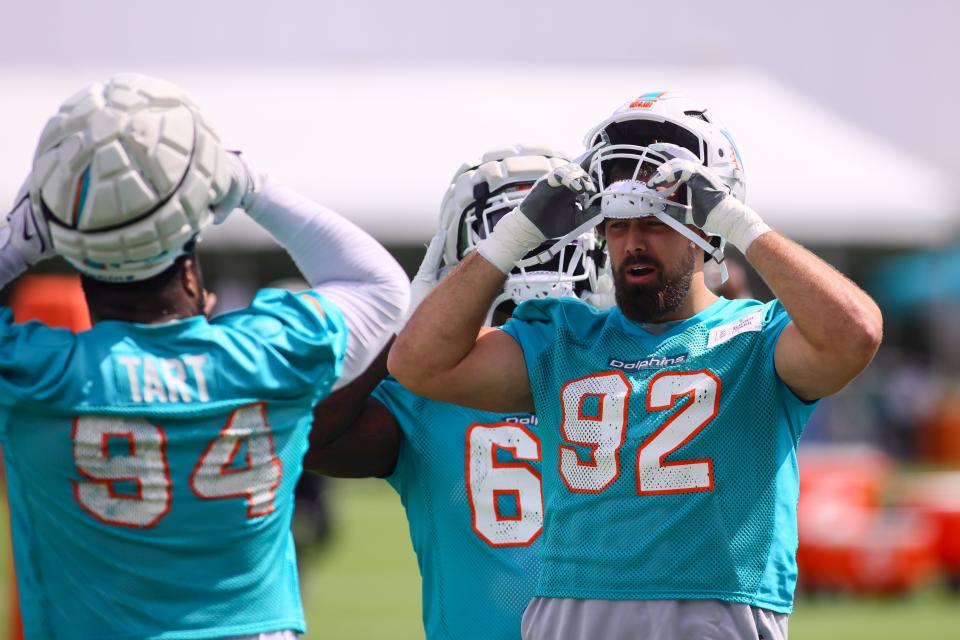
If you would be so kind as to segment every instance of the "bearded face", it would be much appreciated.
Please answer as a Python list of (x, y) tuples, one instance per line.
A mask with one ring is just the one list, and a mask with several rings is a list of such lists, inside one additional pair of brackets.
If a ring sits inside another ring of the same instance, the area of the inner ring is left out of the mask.
[(616, 302), (624, 315), (638, 323), (655, 323), (661, 321), (679, 308), (687, 298), (693, 277), (698, 249), (688, 242), (680, 255), (672, 256), (669, 265), (649, 253), (628, 253), (615, 267), (614, 273)]

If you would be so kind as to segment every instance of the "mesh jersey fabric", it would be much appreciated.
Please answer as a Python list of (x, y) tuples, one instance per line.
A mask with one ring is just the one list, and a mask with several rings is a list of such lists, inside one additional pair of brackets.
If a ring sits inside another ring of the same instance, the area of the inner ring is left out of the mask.
[(421, 398), (388, 377), (372, 395), (392, 413), (403, 432), (395, 471), (386, 479), (401, 496), (422, 579), (423, 621), (427, 640), (520, 640), (522, 613), (532, 597), (539, 572), (539, 551), (543, 509), (540, 481), (540, 447), (534, 415), (488, 413)]
[(796, 445), (815, 403), (801, 402), (776, 375), (773, 348), (789, 317), (780, 303), (720, 299), (702, 312), (654, 336), (615, 308), (601, 312), (577, 301), (557, 300), (532, 301), (520, 305), (504, 328), (522, 346), (540, 425), (543, 453), (545, 512), (542, 571), (536, 595), (550, 597), (605, 599), (720, 599), (790, 613), (796, 579), (796, 508), (799, 492)]
[(35, 323), (13, 324), (10, 310), (0, 310), (0, 432), (7, 474), (17, 578), (26, 637), (85, 639), (156, 638), (179, 639), (233, 636), (288, 629), (304, 631), (293, 542), (290, 533), (294, 487), (301, 472), (314, 403), (326, 395), (339, 373), (348, 332), (336, 307), (315, 294), (262, 289), (247, 308), (208, 320), (200, 316), (154, 326), (106, 320), (79, 334)]

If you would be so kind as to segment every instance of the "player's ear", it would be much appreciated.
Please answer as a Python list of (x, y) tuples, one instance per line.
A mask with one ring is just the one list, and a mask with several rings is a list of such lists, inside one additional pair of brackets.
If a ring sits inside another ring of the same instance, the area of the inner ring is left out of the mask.
[(196, 265), (194, 257), (187, 257), (183, 259), (180, 277), (182, 286), (184, 290), (190, 298), (197, 299), (202, 295), (202, 285)]

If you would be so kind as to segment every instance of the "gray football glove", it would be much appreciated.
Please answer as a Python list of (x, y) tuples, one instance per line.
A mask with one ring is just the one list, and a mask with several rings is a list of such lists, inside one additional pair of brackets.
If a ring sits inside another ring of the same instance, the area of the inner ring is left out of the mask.
[(556, 169), (537, 181), (519, 206), (520, 212), (535, 225), (545, 238), (560, 237), (579, 226), (585, 221), (584, 208), (588, 199), (598, 191), (587, 172), (577, 163), (571, 162)]
[(491, 234), (477, 245), (479, 253), (504, 273), (509, 273), (517, 262), (547, 239), (562, 237), (584, 224), (592, 215), (585, 209), (588, 199), (597, 192), (595, 185), (583, 167), (576, 162), (571, 162), (552, 171), (537, 181), (521, 203), (498, 223)]
[(710, 213), (724, 198), (729, 196), (729, 191), (719, 178), (700, 162), (696, 155), (687, 149), (671, 143), (653, 143), (649, 148), (668, 158), (667, 162), (660, 166), (646, 184), (651, 188), (677, 182), (686, 184), (691, 194), (693, 224), (709, 232), (705, 227)]
[(648, 181), (647, 186), (651, 188), (676, 183), (685, 184), (690, 191), (692, 222), (706, 233), (724, 238), (745, 254), (749, 246), (757, 237), (771, 230), (754, 210), (732, 196), (722, 181), (689, 150), (670, 143), (654, 143), (649, 148), (669, 158)]

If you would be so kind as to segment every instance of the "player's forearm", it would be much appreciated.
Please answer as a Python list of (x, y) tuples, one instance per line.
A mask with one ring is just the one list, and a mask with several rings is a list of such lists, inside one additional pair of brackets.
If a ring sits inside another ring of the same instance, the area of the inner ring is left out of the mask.
[(831, 266), (798, 244), (775, 232), (768, 232), (757, 238), (749, 247), (746, 257), (757, 270), (786, 309), (798, 331), (813, 349), (830, 354), (832, 359), (842, 358), (860, 371), (871, 360), (882, 338), (882, 317), (879, 309), (872, 299), (855, 284)]
[(390, 344), (389, 342), (365, 371), (350, 383), (337, 390), (316, 406), (313, 411), (314, 419), (309, 438), (311, 451), (329, 445), (356, 423), (370, 395), (377, 386), (387, 375), (386, 362)]
[(305, 469), (332, 477), (356, 478), (363, 477), (383, 477), (392, 473), (396, 465), (400, 444), (400, 430), (395, 419), (383, 405), (375, 400), (369, 398), (364, 401), (362, 412), (353, 419), (346, 430), (322, 446), (315, 446), (313, 441), (304, 460)]
[(406, 307), (408, 285), (405, 273), (385, 248), (367, 233), (334, 211), (319, 204), (272, 180), (268, 179), (247, 210), (248, 214), (269, 232), (290, 254), (311, 286), (321, 288), (331, 283), (372, 283), (384, 288), (384, 299), (390, 298), (396, 307)]
[(429, 397), (437, 397), (438, 390), (443, 395), (444, 387), (449, 381), (451, 374), (473, 348), (491, 304), (503, 286), (506, 275), (476, 252), (468, 257), (424, 299), (398, 336), (389, 354), (388, 369), (408, 389)]

